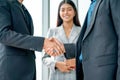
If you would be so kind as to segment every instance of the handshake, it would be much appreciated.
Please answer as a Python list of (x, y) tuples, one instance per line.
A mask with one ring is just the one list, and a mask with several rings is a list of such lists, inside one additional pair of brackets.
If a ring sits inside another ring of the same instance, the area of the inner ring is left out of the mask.
[(63, 44), (61, 42), (54, 38), (45, 38), (43, 48), (45, 52), (46, 53), (51, 56), (57, 56), (61, 54), (65, 53), (65, 49)]

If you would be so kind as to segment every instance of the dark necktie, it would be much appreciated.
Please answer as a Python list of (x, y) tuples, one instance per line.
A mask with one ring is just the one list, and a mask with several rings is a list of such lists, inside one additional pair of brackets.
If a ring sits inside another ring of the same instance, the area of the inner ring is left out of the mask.
[[(91, 3), (88, 11), (87, 20), (87, 28), (89, 26), (92, 14), (93, 11), (96, 3), (96, 0), (91, 0)], [(80, 53), (81, 55), (79, 57), (80, 62), (82, 59), (82, 52)]]

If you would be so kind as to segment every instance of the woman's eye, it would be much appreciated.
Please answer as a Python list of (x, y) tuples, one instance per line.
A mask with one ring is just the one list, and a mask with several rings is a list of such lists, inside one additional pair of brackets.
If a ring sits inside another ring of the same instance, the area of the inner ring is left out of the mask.
[(68, 8), (68, 11), (72, 11), (71, 7), (69, 10)]

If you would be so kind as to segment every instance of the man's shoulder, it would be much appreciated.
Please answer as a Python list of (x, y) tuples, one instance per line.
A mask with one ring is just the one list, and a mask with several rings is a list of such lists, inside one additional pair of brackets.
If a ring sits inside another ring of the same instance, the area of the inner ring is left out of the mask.
[(19, 2), (16, 0), (0, 0), (0, 6), (7, 6), (11, 5), (16, 2)]
[(6, 1), (0, 0), (0, 6), (7, 6), (8, 2), (7, 4), (8, 1), (4, 0)]

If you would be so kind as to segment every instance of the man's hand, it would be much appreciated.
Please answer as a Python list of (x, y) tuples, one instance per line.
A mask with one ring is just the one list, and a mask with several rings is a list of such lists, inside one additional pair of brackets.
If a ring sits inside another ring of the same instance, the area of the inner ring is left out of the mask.
[(44, 41), (44, 44), (43, 48), (45, 52), (51, 56), (57, 56), (61, 54), (65, 53), (64, 45), (56, 39), (54, 38), (48, 38), (47, 40), (47, 37)]

